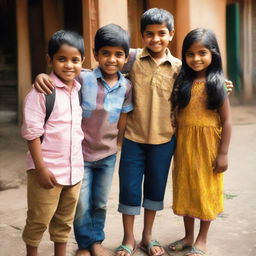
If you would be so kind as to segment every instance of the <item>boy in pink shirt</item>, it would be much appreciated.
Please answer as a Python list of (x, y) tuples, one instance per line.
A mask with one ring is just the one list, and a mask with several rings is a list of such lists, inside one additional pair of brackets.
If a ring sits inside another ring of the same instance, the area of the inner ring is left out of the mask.
[(32, 256), (37, 255), (37, 249), (43, 234), (49, 224), (50, 239), (54, 242), (54, 250), (56, 256), (61, 256), (66, 255), (66, 245), (73, 221), (83, 175), (83, 157), (81, 144), (84, 137), (81, 127), (82, 111), (80, 106), (78, 92), (81, 86), (74, 78), (80, 73), (84, 57), (84, 47), (83, 38), (75, 32), (71, 32), (60, 30), (53, 35), (48, 44), (48, 53), (47, 58), (48, 64), (53, 70), (51, 77), (55, 82), (56, 86), (55, 90), (56, 96), (53, 109), (48, 120), (45, 123), (46, 109), (46, 100), (45, 95), (38, 93), (34, 88), (30, 91), (25, 100), (22, 130), (22, 136), (27, 140), (29, 149), (27, 156), (27, 172), (28, 176), (27, 189), (28, 210), (27, 215), (26, 225), (23, 232), (23, 239), (26, 244), (28, 256)]

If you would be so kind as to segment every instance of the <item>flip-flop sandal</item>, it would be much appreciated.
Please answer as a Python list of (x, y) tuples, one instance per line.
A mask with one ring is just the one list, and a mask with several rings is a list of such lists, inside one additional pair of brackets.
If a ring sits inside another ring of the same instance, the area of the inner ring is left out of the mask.
[(203, 251), (199, 249), (194, 246), (193, 245), (190, 251), (183, 255), (185, 256), (189, 256), (193, 254), (203, 255), (206, 256), (206, 253)]
[(126, 245), (121, 245), (114, 251), (117, 252), (122, 251), (126, 252), (132, 256), (135, 252), (137, 248), (136, 244), (135, 244), (133, 249), (129, 248), (131, 247)]
[(164, 248), (161, 245), (158, 241), (154, 240), (151, 241), (151, 242), (146, 245), (142, 242), (141, 241), (138, 247), (142, 250), (147, 253), (148, 256), (153, 256), (155, 255), (151, 253), (151, 248), (156, 246), (161, 248), (163, 251), (164, 252), (156, 256), (162, 256), (165, 252)]
[(168, 248), (169, 250), (174, 252), (175, 251), (181, 251), (188, 248), (192, 246), (193, 245), (189, 245), (185, 244), (185, 243), (184, 239), (179, 239), (181, 240), (178, 240), (168, 245)]

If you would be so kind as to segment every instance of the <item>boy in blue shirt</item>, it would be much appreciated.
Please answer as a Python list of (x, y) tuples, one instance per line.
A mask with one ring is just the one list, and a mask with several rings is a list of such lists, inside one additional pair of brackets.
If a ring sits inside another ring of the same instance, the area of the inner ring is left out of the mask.
[[(95, 36), (95, 42), (94, 55), (100, 66), (92, 71), (87, 70), (83, 70), (79, 76), (79, 80), (82, 85), (82, 105), (83, 113), (82, 126), (85, 138), (83, 142), (84, 170), (84, 176), (75, 217), (74, 226), (75, 237), (79, 248), (76, 256), (88, 255), (92, 254), (98, 256), (107, 255), (107, 251), (101, 244), (105, 237), (104, 230), (107, 200), (111, 185), (116, 158), (117, 144), (121, 143), (124, 131), (126, 120), (126, 114), (133, 109), (132, 98), (131, 83), (119, 72), (127, 61), (129, 52), (129, 37), (127, 32), (117, 25), (111, 24), (102, 27), (97, 32)], [(46, 74), (42, 74), (37, 77), (35, 87), (41, 92), (40, 83), (45, 89), (43, 80), (51, 81)]]

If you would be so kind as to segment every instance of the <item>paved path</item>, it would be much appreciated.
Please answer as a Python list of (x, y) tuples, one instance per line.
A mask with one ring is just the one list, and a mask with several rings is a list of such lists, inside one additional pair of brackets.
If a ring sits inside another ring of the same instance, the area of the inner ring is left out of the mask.
[[(230, 165), (229, 169), (225, 175), (225, 211), (217, 220), (213, 222), (209, 232), (208, 251), (207, 256), (256, 256), (256, 107), (234, 107), (232, 112), (234, 117), (233, 135), (230, 150)], [(26, 194), (24, 166), (24, 154), (26, 147), (23, 142), (19, 139), (18, 128), (14, 126), (8, 126), (0, 124), (0, 190), (3, 185), (11, 187), (19, 186), (16, 188), (0, 191), (0, 256), (20, 256), (25, 255), (25, 248), (21, 238), (21, 234), (25, 219), (26, 211)], [(165, 247), (170, 242), (182, 237), (183, 233), (182, 224), (182, 218), (173, 215), (171, 208), (171, 179), (166, 190), (165, 207), (163, 211), (158, 212), (154, 228), (154, 239), (158, 239)], [(122, 239), (121, 216), (117, 211), (118, 185), (117, 171), (116, 170), (109, 202), (106, 229), (106, 238), (104, 245), (112, 251), (118, 246)], [(46, 256), (52, 255), (53, 247), (46, 232), (40, 246), (39, 255)], [(142, 228), (143, 219), (140, 215), (136, 220), (135, 232), (137, 241), (139, 242)], [(76, 244), (72, 233), (68, 248), (68, 256), (74, 255)], [(145, 254), (138, 250), (135, 255), (141, 256)], [(180, 252), (172, 255), (181, 256)]]

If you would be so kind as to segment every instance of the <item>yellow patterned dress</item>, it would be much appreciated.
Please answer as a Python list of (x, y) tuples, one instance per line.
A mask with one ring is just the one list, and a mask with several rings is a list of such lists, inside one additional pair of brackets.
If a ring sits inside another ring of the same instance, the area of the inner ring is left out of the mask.
[(204, 82), (194, 82), (192, 86), (190, 103), (187, 106), (179, 111), (177, 119), (178, 128), (177, 131), (177, 144), (174, 157), (173, 176), (173, 212), (178, 215), (194, 217), (203, 220), (212, 220), (216, 218), (218, 214), (223, 211), (223, 174), (213, 172), (213, 164), (216, 158), (218, 151), (221, 135), (221, 126), (219, 114), (216, 110), (210, 110), (206, 108), (206, 100), (207, 98), (205, 84)]

